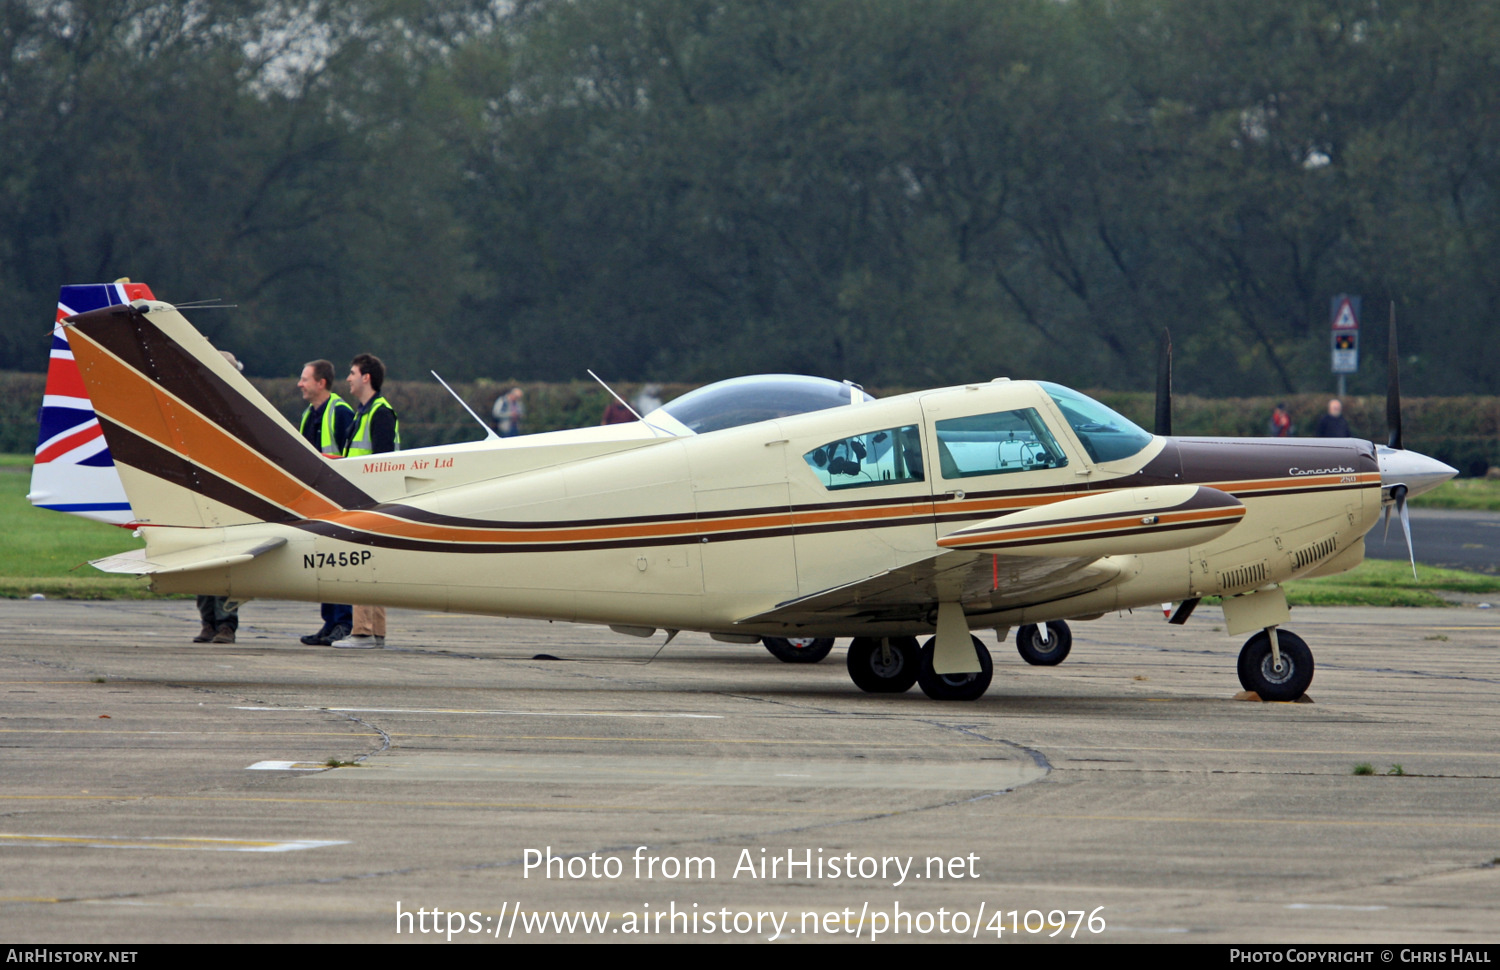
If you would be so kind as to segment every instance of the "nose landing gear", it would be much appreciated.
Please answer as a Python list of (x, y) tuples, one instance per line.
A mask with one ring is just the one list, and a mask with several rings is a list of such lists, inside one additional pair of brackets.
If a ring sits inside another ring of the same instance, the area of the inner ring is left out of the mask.
[(1275, 628), (1276, 650), (1272, 644), (1270, 629), (1257, 632), (1244, 645), (1238, 658), (1238, 675), (1244, 690), (1256, 692), (1265, 701), (1295, 701), (1303, 695), (1312, 681), (1314, 670), (1313, 655), (1304, 640), (1289, 631)]

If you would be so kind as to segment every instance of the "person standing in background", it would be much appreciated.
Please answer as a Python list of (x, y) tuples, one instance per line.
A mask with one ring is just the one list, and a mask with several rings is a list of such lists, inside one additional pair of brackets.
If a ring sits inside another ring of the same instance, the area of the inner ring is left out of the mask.
[[(335, 370), (330, 360), (320, 359), (305, 363), (297, 385), (307, 406), (301, 417), (299, 429), (304, 438), (325, 457), (341, 456), (353, 424), (354, 408), (330, 390)], [(301, 637), (301, 642), (307, 645), (327, 646), (348, 636), (352, 627), (352, 607), (347, 604), (325, 604), (321, 605), (322, 627), (314, 634)]]
[[(352, 429), (343, 451), (345, 458), (356, 458), (400, 450), (399, 419), (395, 410), (381, 393), (386, 370), (379, 358), (369, 354), (359, 354), (353, 360), (347, 380), (351, 396), (361, 403), (354, 415)], [(386, 612), (384, 607), (354, 605), (352, 609), (352, 628), (347, 636), (333, 641), (332, 646), (346, 648), (371, 648), (384, 646), (386, 631)]]
[(1345, 438), (1352, 437), (1351, 429), (1347, 421), (1342, 415), (1342, 405), (1338, 399), (1332, 399), (1328, 402), (1326, 414), (1320, 417), (1316, 427), (1316, 434), (1320, 437)]
[(492, 412), (496, 422), (497, 429), (501, 437), (519, 436), (524, 415), (523, 390), (519, 387), (514, 387), (496, 400)]

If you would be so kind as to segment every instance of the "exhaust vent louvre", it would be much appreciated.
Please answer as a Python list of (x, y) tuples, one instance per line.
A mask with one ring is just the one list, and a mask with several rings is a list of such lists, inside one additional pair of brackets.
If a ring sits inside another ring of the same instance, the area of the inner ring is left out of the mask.
[(1321, 561), (1331, 556), (1337, 549), (1336, 537), (1331, 536), (1298, 550), (1293, 557), (1294, 570), (1300, 570), (1307, 566)]
[(1220, 589), (1226, 592), (1253, 588), (1265, 583), (1268, 577), (1268, 571), (1264, 560), (1217, 573)]

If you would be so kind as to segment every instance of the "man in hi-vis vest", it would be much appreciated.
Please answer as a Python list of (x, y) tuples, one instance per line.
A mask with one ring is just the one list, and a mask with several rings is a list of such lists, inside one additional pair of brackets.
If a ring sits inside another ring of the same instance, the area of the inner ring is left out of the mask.
[[(393, 407), (380, 393), (386, 370), (379, 358), (369, 354), (360, 354), (354, 358), (347, 378), (351, 396), (360, 402), (343, 453), (347, 459), (400, 450), (399, 420)], [(334, 641), (333, 646), (361, 648), (383, 647), (386, 633), (386, 608), (354, 605), (352, 631), (348, 637)]]
[[(305, 364), (297, 386), (308, 406), (302, 414), (299, 429), (304, 438), (323, 455), (334, 458), (341, 455), (353, 425), (354, 408), (330, 390), (335, 376), (331, 361), (320, 359)], [(322, 604), (321, 611), (323, 626), (318, 632), (301, 638), (303, 644), (327, 646), (348, 636), (353, 622), (351, 605), (346, 604)]]

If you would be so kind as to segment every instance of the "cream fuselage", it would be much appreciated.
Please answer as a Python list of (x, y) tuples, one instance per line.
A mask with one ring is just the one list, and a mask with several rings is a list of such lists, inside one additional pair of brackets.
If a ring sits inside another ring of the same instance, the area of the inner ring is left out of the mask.
[[(216, 530), (226, 541), (276, 537), (286, 544), (240, 565), (154, 577), (158, 591), (366, 604), (752, 635), (887, 636), (931, 633), (937, 598), (959, 599), (973, 628), (1074, 618), (1205, 595), (1246, 592), (1302, 575), (1351, 569), (1363, 556), (1363, 537), (1381, 514), (1380, 475), (1372, 445), (1354, 440), (1156, 438), (1131, 457), (1096, 463), (1048, 393), (1032, 382), (997, 382), (912, 394), (691, 436), (621, 440), (609, 450), (538, 436), (501, 447), (454, 446), (343, 460), (340, 474), (384, 502), (370, 510), (340, 512), (317, 523), (257, 523), (212, 529), (151, 528), (148, 548), (153, 554), (204, 544)], [(1238, 524), (1210, 542), (1162, 551), (1092, 557), (940, 551), (937, 540), (961, 528), (1011, 512), (1110, 490), (1181, 484), (1205, 485), (1236, 496), (1247, 510)], [(1060, 466), (949, 478), (934, 430), (938, 420), (1030, 408), (1040, 414), (1067, 460)], [(853, 434), (917, 428), (926, 465), (922, 479), (881, 481), (831, 489), (805, 456)], [(796, 608), (795, 601), (887, 573), (910, 580), (850, 609)]]

